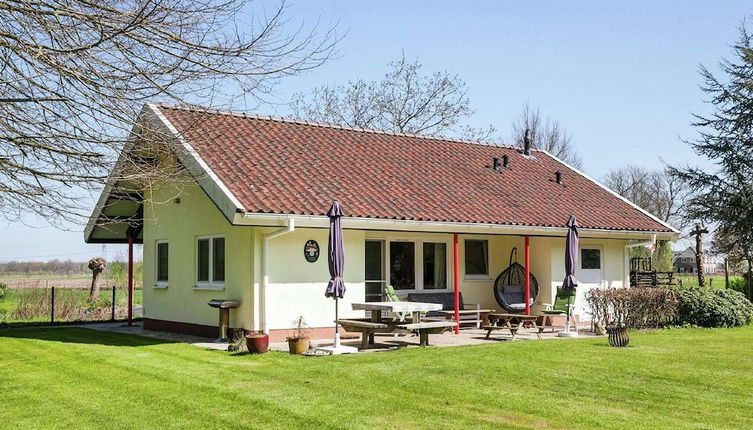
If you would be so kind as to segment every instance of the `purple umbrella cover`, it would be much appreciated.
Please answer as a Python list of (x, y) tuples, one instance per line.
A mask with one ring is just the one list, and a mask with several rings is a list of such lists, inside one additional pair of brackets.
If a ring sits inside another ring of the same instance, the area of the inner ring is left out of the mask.
[(328, 283), (325, 293), (325, 297), (343, 298), (346, 289), (342, 279), (344, 272), (345, 257), (341, 223), (341, 219), (343, 212), (339, 202), (334, 201), (327, 214), (330, 219), (329, 237), (328, 244), (328, 260), (329, 270), (331, 278)]
[(578, 226), (575, 215), (571, 215), (566, 225), (569, 230), (566, 237), (565, 258), (565, 269), (566, 275), (564, 279), (562, 287), (564, 291), (574, 291), (578, 284), (575, 275), (576, 269), (578, 262), (578, 251), (579, 247)]

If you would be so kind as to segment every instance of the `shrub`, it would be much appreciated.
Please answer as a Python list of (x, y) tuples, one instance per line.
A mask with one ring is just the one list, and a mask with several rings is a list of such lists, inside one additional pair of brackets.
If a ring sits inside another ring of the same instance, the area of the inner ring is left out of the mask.
[(8, 289), (7, 285), (3, 283), (0, 283), (0, 300), (4, 299), (7, 291)]
[(607, 327), (646, 328), (656, 328), (663, 327), (672, 323), (676, 313), (677, 298), (673, 290), (661, 288), (638, 287), (638, 288), (604, 289), (594, 289), (589, 291), (586, 298), (591, 308), (594, 321)]
[(745, 293), (746, 291), (747, 286), (747, 282), (745, 277), (732, 277), (730, 278), (729, 287), (732, 291), (733, 290), (737, 291), (741, 293)]
[(678, 323), (707, 327), (730, 327), (746, 325), (753, 319), (753, 304), (741, 293), (731, 289), (719, 290), (696, 288), (688, 288), (677, 291), (678, 301)]

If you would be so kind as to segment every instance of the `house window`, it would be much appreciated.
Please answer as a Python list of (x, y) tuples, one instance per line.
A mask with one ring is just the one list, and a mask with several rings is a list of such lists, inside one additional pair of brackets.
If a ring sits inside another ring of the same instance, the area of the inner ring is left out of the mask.
[(448, 252), (450, 248), (450, 242), (446, 241), (414, 239), (396, 239), (392, 240), (386, 239), (372, 239), (366, 240), (365, 254), (366, 297), (367, 301), (384, 300), (384, 287), (389, 284), (401, 295), (415, 291), (428, 291), (447, 290), (449, 286), (448, 278), (451, 271), (449, 264)]
[(415, 242), (402, 242), (396, 241), (390, 243), (390, 283), (396, 290), (411, 289), (415, 289), (416, 285), (415, 280)]
[(167, 241), (159, 241), (156, 245), (156, 277), (157, 285), (167, 285), (168, 281), (168, 275), (169, 255), (168, 257), (169, 246)]
[(447, 289), (447, 243), (442, 243), (423, 242), (423, 289)]
[(599, 249), (581, 249), (581, 269), (601, 269), (601, 255)]
[(488, 240), (469, 240), (465, 240), (465, 274), (472, 276), (487, 277), (489, 274), (488, 261)]
[(203, 237), (197, 239), (197, 283), (200, 285), (220, 285), (224, 284), (225, 278), (225, 238), (221, 236)]

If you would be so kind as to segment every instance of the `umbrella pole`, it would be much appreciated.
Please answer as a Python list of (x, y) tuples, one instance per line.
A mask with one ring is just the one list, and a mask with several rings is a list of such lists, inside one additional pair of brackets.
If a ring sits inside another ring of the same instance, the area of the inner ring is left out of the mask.
[(335, 296), (335, 325), (334, 346), (335, 348), (339, 348), (340, 346), (339, 323), (338, 306), (338, 298), (336, 294)]
[(570, 316), (571, 312), (570, 303), (571, 295), (568, 295), (566, 311), (567, 315), (566, 320), (566, 326), (564, 331), (567, 333), (571, 332), (570, 331)]

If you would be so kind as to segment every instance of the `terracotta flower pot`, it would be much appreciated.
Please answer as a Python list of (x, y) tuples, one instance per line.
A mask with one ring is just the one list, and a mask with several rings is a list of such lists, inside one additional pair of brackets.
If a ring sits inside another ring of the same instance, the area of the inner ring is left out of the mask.
[(256, 354), (262, 354), (267, 352), (269, 343), (269, 335), (262, 333), (250, 333), (245, 336), (246, 340), (246, 345), (249, 353)]
[(626, 347), (630, 341), (627, 329), (624, 327), (608, 327), (607, 332), (610, 345), (616, 347)]
[(307, 336), (302, 338), (288, 338), (287, 341), (289, 346), (289, 350), (290, 354), (301, 355), (308, 351), (310, 343), (310, 340)]

